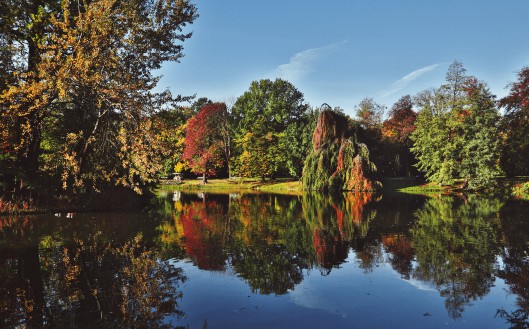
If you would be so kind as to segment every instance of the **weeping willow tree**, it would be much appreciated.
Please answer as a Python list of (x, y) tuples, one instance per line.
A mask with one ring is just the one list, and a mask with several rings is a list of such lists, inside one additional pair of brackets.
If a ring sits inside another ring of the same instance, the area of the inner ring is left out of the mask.
[(318, 118), (317, 125), (313, 135), (313, 151), (306, 157), (303, 173), (303, 188), (308, 189), (331, 191), (338, 191), (342, 190), (353, 191), (370, 191), (381, 187), (381, 183), (373, 179), (376, 172), (376, 165), (369, 160), (369, 151), (366, 145), (358, 141), (357, 133), (360, 128), (349, 120), (344, 114), (328, 109), (321, 112)]

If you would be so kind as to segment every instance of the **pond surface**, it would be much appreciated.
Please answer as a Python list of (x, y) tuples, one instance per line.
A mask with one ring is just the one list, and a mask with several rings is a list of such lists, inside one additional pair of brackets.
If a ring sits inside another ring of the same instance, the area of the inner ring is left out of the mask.
[(423, 197), (394, 194), (377, 195), (356, 193), (331, 196), (321, 194), (285, 195), (249, 193), (213, 194), (164, 191), (149, 209), (139, 212), (32, 215), (0, 217), (0, 327), (67, 327), (106, 328), (127, 327), (150, 328), (164, 327), (215, 328), (512, 328), (527, 328), (529, 309), (529, 202), (468, 195)]

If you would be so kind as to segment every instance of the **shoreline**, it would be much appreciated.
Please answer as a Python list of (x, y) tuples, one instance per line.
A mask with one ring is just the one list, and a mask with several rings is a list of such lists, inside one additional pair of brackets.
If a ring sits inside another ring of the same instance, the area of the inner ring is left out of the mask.
[[(162, 181), (153, 193), (157, 196), (161, 191), (215, 192), (227, 193), (248, 192), (258, 192), (294, 195), (300, 195), (310, 191), (302, 189), (301, 180), (282, 178), (263, 182), (258, 179), (236, 178), (238, 179), (210, 179), (204, 186), (199, 179), (193, 180), (185, 180), (177, 185), (171, 181)], [(33, 206), (23, 200), (11, 201), (7, 202), (0, 196), (0, 216), (27, 215), (54, 213), (81, 212), (97, 212), (138, 209), (139, 205), (115, 206), (103, 206), (97, 207), (93, 205), (70, 205), (63, 207), (56, 205), (49, 207)], [(367, 193), (396, 193), (422, 195), (431, 195), (463, 193), (480, 193), (480, 191), (472, 191), (459, 188), (455, 185), (451, 186), (442, 186), (432, 183), (426, 183), (415, 178), (401, 177), (399, 178), (389, 178), (381, 179), (384, 188), (373, 191), (361, 191)], [(521, 200), (529, 200), (529, 176), (509, 178), (501, 177), (497, 179), (497, 187), (485, 193)]]

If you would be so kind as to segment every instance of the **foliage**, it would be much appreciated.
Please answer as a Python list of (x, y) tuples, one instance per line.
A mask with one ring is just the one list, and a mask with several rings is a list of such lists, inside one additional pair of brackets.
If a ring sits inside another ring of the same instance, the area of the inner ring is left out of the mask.
[(373, 175), (376, 171), (376, 167), (369, 159), (369, 152), (366, 145), (357, 142), (357, 132), (360, 128), (356, 126), (343, 114), (328, 109), (320, 112), (313, 136), (314, 150), (306, 158), (303, 173), (303, 185), (305, 189), (328, 190), (334, 191), (345, 190), (354, 190), (358, 191), (373, 190), (379, 187), (379, 183), (373, 180)]
[(513, 187), (513, 191), (512, 192), (515, 197), (522, 199), (529, 199), (529, 182), (525, 182), (523, 183), (518, 183)]
[(226, 120), (227, 113), (225, 104), (221, 103), (212, 103), (202, 107), (196, 116), (192, 117), (188, 122), (187, 126), (183, 159), (195, 174), (203, 174), (203, 183), (206, 183), (206, 176), (215, 174), (217, 170), (225, 164), (225, 160), (223, 156), (223, 137), (221, 127), (219, 123)]
[(524, 67), (518, 73), (518, 80), (510, 84), (510, 93), (499, 101), (500, 106), (504, 107), (506, 112), (502, 119), (501, 125), (502, 143), (501, 166), (507, 175), (529, 175), (529, 161), (526, 155), (529, 154), (529, 71), (529, 67)]
[(162, 171), (160, 173), (161, 176), (168, 176), (175, 172), (181, 172), (187, 169), (182, 159), (185, 146), (185, 134), (187, 125), (187, 121), (191, 118), (192, 114), (191, 109), (183, 107), (179, 107), (171, 110), (163, 110), (156, 113), (152, 116), (154, 132), (161, 144), (160, 148), (164, 159)]
[(424, 92), (417, 96), (416, 100), (421, 108), (417, 116), (416, 129), (411, 136), (414, 144), (411, 149), (418, 161), (417, 167), (424, 172), (428, 180), (445, 185), (453, 184), (456, 178), (464, 178), (468, 183), (468, 187), (474, 189), (490, 186), (494, 183), (494, 178), (499, 172), (497, 167), (498, 153), (497, 124), (499, 116), (494, 103), (494, 97), (489, 91), (485, 84), (472, 77), (464, 76), (464, 70), (459, 62), (453, 62), (447, 74), (447, 83), (438, 89)]
[(356, 107), (356, 115), (358, 118), (360, 125), (365, 129), (379, 129), (382, 123), (382, 118), (384, 114), (385, 108), (384, 106), (377, 103), (371, 98), (364, 98)]
[[(60, 4), (32, 1), (34, 12), (29, 12), (33, 25), (31, 36), (23, 36), (22, 40), (30, 45), (30, 52), (20, 60), (28, 64), (21, 70), (14, 70), (8, 86), (2, 91), (1, 98), (3, 109), (0, 122), (2, 130), (15, 123), (6, 137), (13, 146), (17, 161), (28, 179), (34, 182), (38, 171), (42, 170), (55, 181), (62, 181), (62, 189), (101, 188), (110, 185), (120, 185), (132, 188), (139, 192), (154, 181), (161, 168), (160, 143), (152, 129), (153, 124), (149, 117), (155, 111), (176, 100), (168, 92), (158, 93), (151, 92), (159, 79), (151, 74), (166, 61), (176, 61), (183, 56), (181, 43), (192, 35), (183, 33), (181, 29), (196, 18), (196, 7), (186, 1), (168, 1), (161, 3), (143, 0), (121, 2), (114, 0), (99, 0), (79, 3), (65, 1)], [(23, 22), (17, 18), (13, 23), (12, 29)]]
[(267, 177), (274, 177), (278, 174), (289, 174), (299, 175), (302, 162), (306, 155), (307, 139), (303, 133), (310, 122), (307, 112), (308, 108), (303, 99), (303, 94), (290, 83), (279, 78), (274, 81), (268, 80), (255, 81), (251, 83), (249, 90), (237, 99), (232, 109), (233, 131), (236, 143), (234, 161), (235, 170), (240, 176), (249, 177), (256, 174), (263, 179)]
[(411, 96), (407, 95), (400, 98), (392, 107), (389, 113), (389, 118), (383, 122), (381, 131), (383, 144), (383, 161), (378, 163), (381, 171), (387, 176), (391, 174), (395, 176), (411, 176), (414, 172), (412, 165), (416, 161), (409, 149), (412, 145), (410, 137), (416, 127), (415, 123), (417, 115), (413, 110), (413, 105)]
[(384, 139), (382, 128), (383, 128), (383, 124), (382, 120), (386, 108), (384, 105), (376, 103), (372, 98), (365, 98), (355, 107), (356, 115), (358, 119), (359, 128), (357, 134), (359, 139), (365, 144), (369, 146), (370, 156), (371, 161), (377, 164), (377, 171), (380, 175), (387, 176), (392, 175), (395, 171), (393, 167), (395, 158), (395, 151), (392, 147), (391, 143)]
[(389, 113), (389, 118), (383, 122), (382, 133), (384, 137), (393, 141), (406, 145), (410, 145), (411, 143), (410, 137), (415, 129), (416, 114), (413, 110), (413, 105), (411, 96), (407, 95), (400, 98), (392, 107)]

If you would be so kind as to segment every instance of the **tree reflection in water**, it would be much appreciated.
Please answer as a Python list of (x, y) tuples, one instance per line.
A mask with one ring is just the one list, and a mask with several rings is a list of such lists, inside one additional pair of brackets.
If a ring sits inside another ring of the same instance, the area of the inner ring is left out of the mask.
[(465, 306), (472, 301), (485, 296), (493, 285), (495, 278), (495, 258), (499, 252), (498, 233), (500, 228), (499, 213), (502, 203), (497, 199), (488, 199), (471, 196), (467, 198), (445, 197), (428, 199), (422, 210), (416, 211), (417, 221), (411, 231), (411, 240), (416, 253), (417, 266), (413, 271), (413, 276), (418, 279), (432, 282), (445, 299), (445, 306), (452, 318), (460, 318)]
[[(348, 250), (352, 244), (364, 245), (360, 240), (365, 239), (369, 227), (369, 223), (376, 215), (376, 211), (368, 204), (376, 202), (371, 194), (353, 193), (334, 196), (327, 196), (320, 194), (305, 194), (301, 196), (292, 196), (251, 193), (233, 196), (209, 194), (197, 196), (187, 195), (174, 203), (173, 217), (169, 220), (174, 224), (162, 224), (160, 228), (165, 243), (180, 243), (198, 268), (210, 270), (223, 270), (229, 266), (235, 270), (239, 276), (246, 280), (254, 292), (265, 294), (285, 294), (303, 280), (303, 271), (317, 267), (324, 276), (345, 261), (348, 256)], [(361, 263), (368, 270), (381, 255), (380, 247), (373, 243), (373, 250), (366, 247), (359, 250)]]
[(281, 195), (252, 193), (234, 194), (182, 194), (159, 199), (148, 215), (93, 216), (101, 219), (57, 221), (37, 219), (28, 216), (0, 217), (0, 326), (55, 327), (59, 326), (140, 327), (159, 327), (175, 325), (166, 322), (183, 315), (177, 303), (182, 296), (178, 285), (187, 279), (181, 271), (162, 259), (187, 257), (200, 269), (211, 271), (232, 271), (249, 285), (253, 293), (282, 295), (296, 288), (310, 270), (318, 270), (323, 275), (329, 275), (352, 257), (366, 273), (374, 271), (379, 264), (388, 263), (405, 280), (421, 280), (434, 286), (443, 298), (449, 315), (456, 320), (470, 303), (487, 295), (493, 286), (496, 277), (502, 278), (517, 297), (517, 311), (499, 312), (514, 328), (526, 328), (529, 303), (529, 223), (526, 219), (529, 204), (474, 196), (442, 196), (429, 198), (353, 193), (334, 195), (315, 194)]
[[(155, 328), (174, 327), (165, 320), (170, 316), (177, 318), (184, 314), (178, 309), (178, 299), (182, 297), (177, 285), (186, 279), (181, 270), (160, 259), (145, 246), (149, 245), (142, 238), (141, 234), (125, 243), (113, 243), (111, 238), (96, 231), (90, 233), (84, 240), (78, 237), (66, 238), (60, 232), (63, 227), (39, 238), (29, 239), (24, 235), (32, 230), (32, 225), (38, 222), (27, 217), (15, 219), (2, 218), (2, 240), (0, 246), (0, 316), (2, 325), (40, 328), (47, 327), (91, 327), (112, 328), (135, 327)], [(20, 245), (15, 248), (13, 238), (18, 236)]]
[[(386, 261), (406, 280), (414, 279), (432, 283), (445, 300), (446, 309), (453, 319), (459, 318), (467, 305), (487, 295), (494, 283), (498, 265), (495, 258), (502, 252), (500, 247), (502, 224), (499, 213), (504, 203), (498, 199), (473, 196), (439, 196), (414, 204), (392, 204), (415, 199), (391, 198), (386, 199), (363, 193), (349, 193), (341, 195), (307, 194), (292, 196), (250, 193), (235, 195), (206, 195), (203, 199), (185, 196), (174, 205), (174, 230), (179, 231), (178, 242), (184, 245), (188, 255), (200, 268), (218, 270), (230, 267), (249, 284), (253, 291), (263, 294), (285, 294), (303, 280), (304, 271), (316, 268), (325, 276), (348, 259), (350, 249), (355, 252), (359, 267), (369, 272)], [(506, 258), (506, 271), (514, 266), (526, 269), (523, 264), (515, 264)], [(515, 281), (527, 283), (525, 273)], [(519, 262), (521, 258), (516, 254), (515, 259)]]
[(529, 328), (529, 223), (527, 215), (529, 212), (529, 203), (525, 201), (511, 201), (503, 208), (501, 213), (505, 246), (502, 250), (502, 257), (504, 265), (499, 271), (498, 276), (504, 279), (510, 287), (511, 292), (517, 295), (517, 303), (518, 309), (510, 313), (502, 309), (497, 313), (511, 324), (511, 328)]

